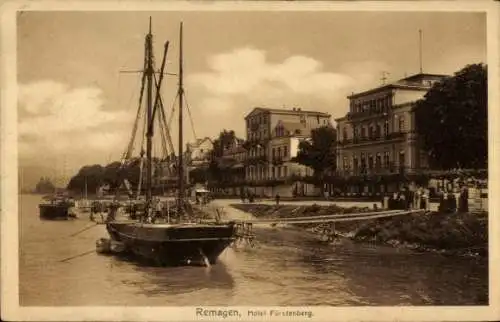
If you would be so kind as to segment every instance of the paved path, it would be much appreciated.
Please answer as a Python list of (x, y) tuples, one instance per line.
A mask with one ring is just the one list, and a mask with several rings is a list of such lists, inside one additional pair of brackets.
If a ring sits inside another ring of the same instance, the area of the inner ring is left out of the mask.
[(249, 220), (257, 218), (249, 213), (248, 213), (230, 206), (230, 204), (238, 203), (241, 201), (234, 199), (217, 199), (211, 202), (211, 206), (219, 208), (220, 207), (224, 208), (224, 215), (225, 215), (227, 219), (234, 220)]
[[(280, 205), (281, 204), (289, 205), (287, 204), (305, 206), (314, 204), (321, 205), (331, 205), (333, 204), (337, 206), (346, 208), (351, 207), (366, 207), (373, 208), (374, 203), (381, 209), (381, 202), (365, 201), (333, 201), (321, 200), (313, 201), (315, 200), (301, 201), (288, 201), (280, 201)], [(224, 207), (226, 211), (230, 204), (237, 204), (242, 202), (238, 199), (216, 199), (212, 202), (219, 207)], [(234, 209), (234, 215), (239, 218), (231, 218), (234, 219), (250, 219), (254, 217), (240, 210), (235, 209), (231, 207), (231, 209)], [(266, 204), (270, 205), (275, 204), (275, 201), (270, 199), (258, 199), (253, 203), (258, 204)], [(430, 208), (431, 211), (437, 211), (438, 203), (431, 203)], [(242, 218), (238, 217), (242, 216)]]

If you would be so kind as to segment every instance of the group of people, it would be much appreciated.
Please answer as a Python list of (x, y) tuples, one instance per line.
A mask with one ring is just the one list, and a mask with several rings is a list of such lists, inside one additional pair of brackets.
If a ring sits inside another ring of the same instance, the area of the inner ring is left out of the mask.
[(447, 213), (460, 212), (467, 212), (469, 209), (468, 203), (469, 195), (467, 187), (462, 187), (460, 190), (456, 190), (456, 193), (449, 190), (445, 190), (438, 193), (439, 197), (439, 204), (438, 211)]
[[(388, 204), (388, 209), (402, 209), (406, 210), (415, 209), (430, 210), (430, 189), (420, 187), (415, 190), (411, 190), (407, 187), (399, 191), (394, 193), (389, 197)], [(459, 211), (460, 212), (468, 212), (468, 202), (469, 196), (467, 187), (463, 187), (459, 189), (455, 189), (455, 192), (449, 189), (441, 190), (436, 193), (439, 201), (438, 211), (450, 213)]]
[(392, 210), (397, 209), (405, 210), (416, 209), (429, 210), (429, 206), (430, 193), (429, 189), (425, 189), (421, 187), (413, 191), (406, 187), (402, 189), (398, 192), (394, 192), (388, 201), (388, 208)]
[(248, 200), (249, 203), (253, 203), (255, 200), (256, 195), (250, 191), (248, 190), (244, 191), (242, 191), (241, 196), (240, 196), (243, 203), (244, 203)]

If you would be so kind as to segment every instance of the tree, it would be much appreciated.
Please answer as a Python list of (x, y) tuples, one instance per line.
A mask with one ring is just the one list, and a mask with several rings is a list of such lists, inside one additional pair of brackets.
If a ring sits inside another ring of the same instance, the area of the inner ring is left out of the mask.
[(87, 165), (82, 167), (76, 175), (71, 178), (68, 184), (67, 189), (71, 191), (76, 192), (83, 193), (85, 189), (85, 184), (86, 184), (88, 192), (91, 193), (95, 192), (102, 183), (103, 179), (104, 168), (100, 165)]
[(193, 183), (205, 183), (208, 179), (208, 169), (206, 168), (193, 168), (189, 173), (190, 182)]
[(213, 157), (221, 157), (223, 154), (224, 149), (230, 146), (230, 144), (236, 140), (236, 136), (234, 131), (232, 130), (227, 131), (229, 130), (223, 129), (225, 130), (221, 131), (217, 139), (214, 140), (213, 145)]
[(220, 162), (225, 163), (221, 159), (223, 155), (224, 149), (229, 147), (237, 138), (233, 130), (228, 130), (224, 129), (224, 130), (220, 132), (218, 138), (213, 141), (213, 149), (211, 154), (211, 158), (209, 166), (207, 170), (208, 172), (206, 175), (207, 179), (211, 181), (222, 182), (224, 175), (227, 171), (226, 167)]
[(55, 192), (56, 189), (54, 185), (50, 180), (49, 178), (42, 177), (38, 183), (36, 184), (35, 191), (37, 193), (51, 193)]
[(486, 168), (488, 155), (487, 122), (487, 66), (480, 64), (467, 65), (455, 75), (435, 84), (422, 100), (417, 102), (415, 112), (416, 126), (422, 146), (428, 153), (430, 167), (440, 169), (469, 168)]
[(336, 130), (330, 126), (323, 126), (311, 131), (311, 139), (302, 141), (299, 144), (299, 150), (294, 160), (300, 164), (313, 168), (315, 180), (321, 185), (322, 194), (324, 187), (323, 183), (325, 174), (329, 170), (336, 170), (336, 137), (337, 139)]

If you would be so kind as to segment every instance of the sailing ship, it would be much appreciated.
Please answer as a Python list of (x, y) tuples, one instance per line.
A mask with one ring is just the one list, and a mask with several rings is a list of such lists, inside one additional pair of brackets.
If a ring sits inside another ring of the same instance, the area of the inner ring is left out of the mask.
[[(142, 75), (142, 83), (139, 104), (138, 117), (140, 114), (142, 97), (145, 89), (146, 103), (145, 115), (146, 153), (146, 174), (145, 178), (146, 184), (145, 197), (139, 210), (140, 214), (120, 219), (117, 215), (121, 206), (117, 200), (112, 204), (105, 223), (107, 231), (111, 238), (108, 243), (110, 248), (117, 244), (121, 245), (125, 252), (130, 253), (141, 259), (161, 265), (211, 265), (215, 264), (219, 256), (236, 238), (238, 228), (235, 222), (206, 221), (203, 223), (200, 219), (200, 210), (191, 205), (186, 195), (185, 175), (183, 155), (183, 50), (182, 46), (183, 36), (183, 26), (181, 21), (180, 28), (178, 86), (177, 92), (178, 98), (178, 107), (179, 135), (178, 154), (175, 158), (177, 168), (176, 172), (177, 196), (175, 200), (175, 206), (169, 211), (168, 218), (160, 218), (156, 209), (159, 199), (152, 196), (153, 186), (153, 176), (152, 143), (155, 115), (164, 114), (160, 92), (163, 76), (168, 74), (164, 72), (169, 41), (166, 42), (160, 71), (155, 71), (153, 52), (153, 39), (150, 19), (149, 26), (149, 32), (145, 38), (145, 50), (144, 69), (140, 71)], [(130, 157), (132, 148), (131, 143), (122, 160), (124, 166)], [(167, 128), (160, 132), (161, 136), (170, 135)], [(144, 157), (144, 151), (141, 151), (141, 174)], [(132, 139), (134, 139), (138, 118), (136, 118)], [(130, 184), (124, 180), (127, 190), (131, 193)], [(106, 248), (101, 239), (97, 247)], [(135, 199), (139, 199), (139, 187)]]

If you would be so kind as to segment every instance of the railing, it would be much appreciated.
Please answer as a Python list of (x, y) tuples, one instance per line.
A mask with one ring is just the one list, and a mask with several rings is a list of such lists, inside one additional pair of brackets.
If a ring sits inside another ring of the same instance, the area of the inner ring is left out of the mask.
[(272, 162), (272, 164), (276, 166), (276, 165), (280, 165), (284, 163), (286, 160), (282, 157), (276, 157), (274, 158), (273, 158), (271, 162)]
[(249, 139), (247, 140), (242, 143), (242, 147), (246, 150), (250, 150), (250, 149), (255, 147), (259, 145), (265, 146), (269, 141), (270, 140), (269, 137), (267, 137), (263, 138), (258, 139), (258, 138), (253, 139)]
[(357, 112), (351, 112), (347, 113), (347, 119), (352, 120), (352, 119), (356, 119), (370, 117), (380, 117), (384, 116), (384, 114), (388, 113), (389, 107), (384, 107), (386, 108), (381, 108), (369, 109), (365, 111)]
[(267, 156), (266, 155), (262, 155), (260, 156), (256, 156), (247, 158), (244, 162), (245, 165), (251, 165), (264, 164), (268, 162), (267, 160)]
[(338, 141), (338, 144), (341, 145), (358, 144), (368, 142), (381, 141), (397, 139), (404, 138), (406, 133), (407, 132), (393, 132), (386, 135), (372, 136), (359, 137), (348, 139), (346, 139)]
[(351, 169), (341, 169), (337, 170), (336, 174), (340, 176), (355, 176), (374, 175), (397, 174), (403, 174), (408, 172), (412, 170), (412, 169), (402, 166), (397, 166), (393, 163), (389, 163), (389, 165), (385, 166), (376, 166), (372, 168), (368, 168), (362, 169), (363, 168)]

